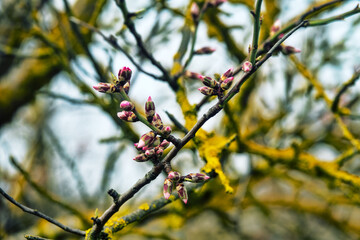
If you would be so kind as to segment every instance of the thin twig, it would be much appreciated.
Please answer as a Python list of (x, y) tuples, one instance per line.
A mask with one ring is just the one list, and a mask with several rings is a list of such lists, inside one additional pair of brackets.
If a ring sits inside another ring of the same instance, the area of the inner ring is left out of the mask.
[(255, 63), (258, 46), (258, 42), (261, 24), (261, 19), (260, 21), (261, 15), (260, 17), (261, 10), (262, 0), (257, 0), (256, 5), (254, 16), (254, 23), (253, 36), (251, 50), (250, 57), (250, 61), (252, 64), (253, 66)]
[(360, 75), (360, 65), (355, 71), (352, 77), (346, 82), (344, 84), (338, 92), (331, 106), (331, 109), (333, 112), (337, 112), (338, 108), (338, 106), (340, 99), (341, 95), (349, 88), (354, 85), (357, 80), (359, 79)]
[(71, 228), (62, 224), (56, 220), (42, 213), (37, 210), (33, 209), (21, 204), (14, 199), (9, 195), (0, 187), (0, 192), (6, 199), (25, 212), (39, 217), (42, 218), (55, 225), (67, 232), (75, 234), (81, 236), (85, 236), (85, 232), (78, 229)]
[(74, 17), (70, 17), (70, 21), (88, 29), (96, 33), (97, 33), (107, 42), (113, 47), (117, 50), (118, 50), (125, 54), (125, 55), (135, 66), (139, 71), (155, 79), (161, 80), (164, 81), (164, 78), (160, 76), (155, 75), (143, 69), (141, 65), (137, 63), (133, 57), (120, 46), (117, 42), (116, 38), (112, 35), (108, 37), (104, 34), (98, 29), (93, 26)]
[(23, 169), (15, 159), (14, 157), (10, 156), (10, 161), (13, 165), (24, 177), (29, 184), (41, 195), (51, 202), (52, 202), (58, 205), (72, 213), (81, 219), (84, 224), (89, 224), (89, 222), (85, 216), (77, 209), (68, 204), (63, 202), (59, 200), (55, 197), (47, 192), (44, 188), (40, 186), (31, 179), (30, 174)]

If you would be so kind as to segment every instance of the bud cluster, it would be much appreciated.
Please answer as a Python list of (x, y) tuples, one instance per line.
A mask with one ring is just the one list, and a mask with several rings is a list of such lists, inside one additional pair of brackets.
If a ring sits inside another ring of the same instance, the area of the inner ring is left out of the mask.
[(199, 74), (191, 72), (185, 72), (185, 76), (191, 78), (201, 80), (202, 82), (205, 86), (197, 89), (203, 94), (209, 96), (217, 95), (218, 97), (222, 97), (224, 92), (224, 91), (228, 90), (231, 86), (234, 78), (233, 75), (233, 70), (231, 67), (230, 69), (220, 76), (221, 75), (215, 75), (215, 77), (213, 78), (207, 76), (203, 76)]
[(175, 186), (177, 192), (180, 199), (186, 204), (188, 200), (188, 196), (187, 191), (183, 182), (186, 181), (195, 183), (199, 183), (207, 181), (210, 177), (204, 174), (198, 173), (191, 173), (185, 176), (181, 176), (180, 172), (170, 171), (167, 178), (166, 178), (164, 182), (163, 193), (165, 199), (169, 199), (173, 190), (174, 186)]
[(97, 85), (93, 86), (94, 89), (100, 92), (105, 93), (110, 93), (119, 92), (122, 87), (127, 94), (129, 91), (131, 75), (132, 75), (132, 70), (128, 67), (123, 67), (123, 68), (119, 70), (118, 77), (113, 76), (113, 83), (105, 83), (101, 82)]
[[(164, 150), (171, 144), (167, 140), (163, 139), (159, 136), (153, 131), (151, 131), (141, 136), (139, 142), (134, 144), (137, 149), (139, 153), (134, 159), (135, 161), (142, 162), (147, 161), (150, 159), (157, 159), (161, 157)], [(150, 96), (145, 104), (145, 114), (148, 121), (155, 127), (162, 132), (163, 135), (168, 136), (172, 130), (170, 126), (164, 126), (159, 114), (155, 112), (155, 105)]]

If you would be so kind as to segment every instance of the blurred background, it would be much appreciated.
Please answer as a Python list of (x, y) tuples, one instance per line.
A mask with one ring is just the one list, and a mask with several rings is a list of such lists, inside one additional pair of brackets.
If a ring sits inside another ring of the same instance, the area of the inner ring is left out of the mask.
[[(360, 119), (360, 81), (356, 81), (360, 72), (360, 14), (326, 25), (299, 29), (284, 44), (301, 49), (301, 53), (289, 56), (279, 53), (264, 64), (220, 114), (206, 122), (203, 128), (208, 134), (209, 145), (216, 135), (228, 141), (218, 153), (221, 165), (221, 171), (212, 170), (215, 175), (225, 173), (222, 179), (215, 178), (189, 195), (189, 204), (184, 205), (178, 200), (119, 231), (113, 238), (140, 239), (358, 239), (360, 235), (359, 213), (360, 163), (359, 153)], [(141, 123), (124, 123), (116, 117), (121, 100), (119, 96), (99, 93), (91, 88), (98, 83), (110, 81), (110, 72), (115, 74), (125, 65), (133, 70), (129, 96), (140, 110), (150, 95), (164, 123), (173, 127), (175, 136), (181, 137), (185, 135), (165, 112), (172, 113), (181, 124), (186, 125), (181, 104), (176, 99), (176, 91), (165, 81), (157, 79), (139, 70), (137, 65), (155, 76), (163, 74), (141, 51), (133, 35), (124, 24), (124, 16), (115, 1), (73, 0), (2, 0), (0, 4), (0, 187), (20, 203), (40, 211), (67, 225), (84, 230), (91, 227), (91, 217), (102, 214), (112, 202), (106, 191), (113, 188), (120, 193), (126, 191), (151, 169), (151, 163), (139, 163), (131, 160), (137, 153), (132, 144), (149, 129)], [(207, 10), (198, 26), (195, 50), (207, 46), (217, 49), (212, 54), (194, 57), (186, 70), (210, 76), (240, 65), (245, 58), (252, 40), (253, 20), (250, 13), (255, 4), (253, 0), (232, 0)], [(189, 14), (191, 2), (176, 0), (126, 1), (131, 18), (147, 50), (170, 74), (186, 30), (193, 28)], [(309, 15), (307, 19), (323, 19), (353, 10), (360, 1), (277, 1), (263, 0), (260, 44), (269, 37), (272, 24), (279, 18), (283, 26), (295, 21), (315, 6), (330, 3), (326, 7)], [(37, 235), (52, 239), (78, 239), (43, 220), (25, 213), (1, 197), (0, 202), (0, 239), (22, 239), (24, 234)], [(162, 198), (162, 186), (166, 175), (160, 175), (156, 180), (144, 188), (120, 210), (118, 217), (131, 213), (141, 205)], [(172, 162), (173, 167), (181, 173), (200, 172), (208, 160), (192, 146), (182, 150)], [(202, 116), (217, 100), (211, 98), (199, 108), (195, 107), (204, 97), (197, 89), (202, 86), (201, 82), (189, 79), (180, 79), (188, 100), (198, 116)], [(340, 89), (348, 85), (339, 99), (337, 112), (331, 110)], [(226, 187), (227, 180), (233, 191), (231, 195)], [(189, 55), (190, 42), (184, 58)], [(287, 158), (287, 152), (296, 153)]]

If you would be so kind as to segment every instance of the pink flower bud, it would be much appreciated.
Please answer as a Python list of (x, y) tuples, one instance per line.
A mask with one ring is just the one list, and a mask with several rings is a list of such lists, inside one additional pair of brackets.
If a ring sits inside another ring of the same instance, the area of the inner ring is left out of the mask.
[(157, 128), (161, 130), (162, 130), (163, 126), (162, 120), (161, 119), (159, 115), (160, 114), (155, 113), (155, 115), (153, 117), (151, 124)]
[(202, 78), (202, 75), (194, 72), (189, 71), (185, 71), (184, 77), (185, 76), (186, 78), (190, 78), (196, 80), (202, 80), (203, 76)]
[(112, 93), (117, 91), (116, 87), (112, 84), (100, 82), (99, 84), (98, 82), (98, 85), (93, 86), (94, 89), (99, 92), (104, 93)]
[(200, 10), (199, 7), (196, 2), (193, 2), (190, 9), (191, 15), (195, 23), (196, 21), (197, 23), (198, 18), (200, 14)]
[(234, 73), (233, 72), (233, 68), (228, 69), (224, 74), (223, 73), (220, 79), (221, 80), (223, 81), (224, 80), (227, 78), (232, 77)]
[(170, 196), (172, 192), (173, 188), (173, 183), (170, 179), (166, 178), (164, 182), (163, 193), (163, 194), (165, 198), (165, 199), (169, 199)]
[(168, 173), (168, 178), (172, 180), (172, 181), (176, 183), (177, 182), (180, 180), (181, 176), (181, 174), (179, 172), (171, 171)]
[(122, 86), (127, 82), (130, 80), (132, 73), (131, 69), (127, 67), (123, 67), (123, 68), (119, 70), (118, 74), (118, 78), (119, 82), (117, 84), (121, 85)]
[(162, 130), (163, 134), (167, 136), (171, 134), (172, 130), (170, 126), (166, 126), (163, 130), (163, 132)]
[(288, 55), (296, 53), (300, 53), (301, 51), (301, 50), (291, 46), (282, 46), (281, 50), (284, 55)]
[(141, 149), (146, 146), (150, 145), (155, 139), (155, 133), (151, 131), (147, 133), (143, 135), (142, 135), (138, 143), (137, 148)]
[(216, 80), (215, 80), (210, 77), (202, 77), (202, 80), (203, 84), (211, 88), (215, 88), (217, 85), (217, 84)]
[(188, 196), (187, 191), (183, 183), (179, 183), (176, 187), (176, 189), (178, 193), (179, 196), (185, 204), (186, 204), (188, 200)]
[(233, 82), (234, 77), (230, 77), (222, 81), (220, 85), (221, 89), (225, 91), (225, 90), (229, 89)]
[(160, 147), (164, 149), (166, 149), (170, 144), (170, 142), (164, 139), (159, 146)]
[(130, 111), (134, 110), (135, 106), (134, 108), (134, 104), (128, 101), (125, 100), (120, 103), (120, 108), (126, 111)]
[(252, 65), (251, 62), (247, 61), (243, 63), (242, 70), (247, 73), (248, 71), (249, 73), (252, 69)]
[(273, 24), (271, 27), (270, 31), (270, 35), (272, 36), (281, 29), (281, 23), (279, 19), (277, 19)]
[(202, 93), (202, 94), (210, 96), (212, 95), (216, 95), (216, 93), (214, 89), (209, 87), (201, 87), (197, 89)]
[(121, 111), (123, 112), (118, 112), (117, 115), (120, 119), (126, 121), (130, 122), (134, 122), (138, 121), (138, 118), (137, 117), (133, 112), (129, 111)]
[(164, 151), (163, 148), (158, 148), (156, 151), (156, 155), (159, 157), (161, 157)]
[(149, 149), (145, 151), (145, 155), (149, 158), (155, 155), (155, 150), (156, 149), (153, 148)]
[(159, 146), (161, 142), (160, 141), (160, 137), (156, 137), (152, 144), (151, 143), (150, 147), (155, 147)]
[(186, 175), (184, 179), (186, 181), (192, 182), (194, 183), (198, 183), (203, 182), (209, 179), (210, 179), (210, 177), (204, 174), (198, 173), (191, 173), (187, 175)]
[(194, 54), (201, 55), (214, 53), (213, 52), (217, 50), (214, 48), (208, 47), (204, 47), (202, 48), (201, 48), (195, 51)]
[(132, 160), (139, 162), (143, 162), (148, 161), (148, 157), (143, 153), (142, 153), (138, 155)]
[(210, 0), (209, 3), (210, 6), (215, 7), (219, 6), (225, 2), (227, 2), (227, 0)]
[(145, 104), (145, 112), (146, 116), (149, 121), (152, 119), (155, 114), (155, 105), (150, 96), (149, 95), (147, 102)]

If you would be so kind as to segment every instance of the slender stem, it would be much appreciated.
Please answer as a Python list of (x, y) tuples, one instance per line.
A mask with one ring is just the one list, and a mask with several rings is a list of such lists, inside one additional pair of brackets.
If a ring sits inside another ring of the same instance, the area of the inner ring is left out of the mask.
[(253, 35), (251, 51), (250, 56), (250, 61), (252, 64), (253, 66), (255, 63), (258, 46), (258, 42), (260, 30), (261, 23), (260, 21), (261, 15), (260, 17), (261, 12), (261, 8), (262, 0), (257, 0), (256, 5), (254, 17), (254, 24)]
[[(134, 113), (137, 117), (139, 121), (143, 123), (159, 135), (171, 142), (176, 146), (179, 144), (180, 140), (171, 135), (164, 135), (164, 133), (159, 129), (154, 126), (143, 116), (135, 109), (133, 111)], [(128, 101), (131, 102), (130, 98), (128, 96), (123, 89), (124, 88), (120, 88), (120, 93), (123, 98)]]
[(331, 109), (333, 112), (337, 112), (338, 108), (338, 106), (340, 99), (341, 95), (349, 88), (354, 85), (357, 80), (359, 79), (360, 75), (360, 66), (359, 69), (355, 71), (355, 72), (351, 78), (344, 84), (338, 92), (332, 103), (331, 108)]
[(314, 20), (310, 20), (307, 26), (316, 26), (325, 25), (335, 21), (343, 20), (348, 17), (353, 15), (359, 13), (360, 11), (359, 5), (357, 5), (353, 10), (331, 17), (324, 19)]
[(56, 220), (42, 213), (37, 210), (33, 209), (21, 204), (14, 199), (9, 195), (0, 187), (0, 194), (4, 196), (5, 198), (23, 211), (30, 214), (37, 216), (44, 219), (49, 222), (57, 226), (67, 232), (75, 234), (81, 236), (85, 236), (85, 232), (78, 229), (71, 228), (62, 224)]

